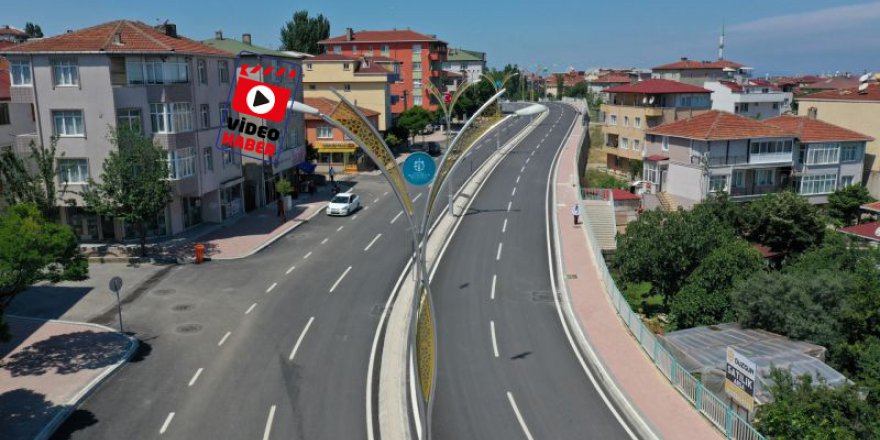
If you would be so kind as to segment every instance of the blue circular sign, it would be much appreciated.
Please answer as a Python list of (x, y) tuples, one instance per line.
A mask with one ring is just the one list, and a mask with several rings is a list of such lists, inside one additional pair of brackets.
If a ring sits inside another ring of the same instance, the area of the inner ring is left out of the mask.
[(432, 181), (436, 174), (436, 165), (431, 156), (423, 152), (417, 152), (412, 154), (404, 161), (403, 168), (403, 176), (408, 183), (414, 186), (423, 186), (428, 184)]

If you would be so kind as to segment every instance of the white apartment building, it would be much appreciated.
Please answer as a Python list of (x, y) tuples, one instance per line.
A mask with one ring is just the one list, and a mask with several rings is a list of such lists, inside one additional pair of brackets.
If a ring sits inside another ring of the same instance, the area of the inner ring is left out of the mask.
[(767, 81), (756, 79), (744, 79), (737, 81), (708, 81), (704, 83), (703, 87), (712, 91), (712, 109), (719, 110), (757, 119), (766, 119), (790, 112), (793, 96), (792, 92), (786, 92)]

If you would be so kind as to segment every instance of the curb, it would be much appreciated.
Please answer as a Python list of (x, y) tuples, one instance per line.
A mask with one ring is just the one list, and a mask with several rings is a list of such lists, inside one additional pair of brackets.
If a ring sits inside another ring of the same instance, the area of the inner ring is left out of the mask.
[[(249, 257), (261, 251), (286, 235), (301, 225), (307, 222), (322, 212), (330, 202), (322, 202), (323, 204), (313, 213), (304, 219), (299, 221), (291, 225), (276, 236), (268, 240), (256, 248), (241, 256), (229, 257), (220, 257), (216, 256), (210, 257), (210, 260), (236, 260)], [(207, 257), (205, 261), (209, 260)]]
[(22, 319), (44, 322), (56, 322), (65, 324), (84, 325), (115, 333), (124, 336), (129, 342), (127, 349), (119, 361), (105, 368), (103, 372), (101, 373), (70, 399), (52, 418), (34, 438), (34, 440), (48, 440), (52, 435), (79, 405), (102, 383), (111, 375), (122, 366), (128, 362), (139, 346), (138, 340), (131, 336), (117, 331), (109, 327), (99, 324), (53, 319), (44, 319), (12, 315), (6, 316)]

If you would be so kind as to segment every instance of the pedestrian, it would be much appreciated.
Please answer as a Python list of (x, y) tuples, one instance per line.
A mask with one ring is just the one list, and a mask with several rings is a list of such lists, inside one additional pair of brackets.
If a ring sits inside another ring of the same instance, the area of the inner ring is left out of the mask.
[(579, 224), (579, 217), (581, 213), (580, 211), (580, 207), (578, 203), (575, 203), (572, 208), (571, 211), (572, 216), (573, 214), (574, 224), (575, 226)]
[(330, 165), (328, 173), (330, 180), (331, 183), (335, 183), (335, 173), (336, 175), (334, 168), (331, 166)]
[(279, 197), (276, 202), (277, 206), (277, 216), (281, 217), (282, 219), (282, 223), (286, 222), (287, 221), (283, 198)]

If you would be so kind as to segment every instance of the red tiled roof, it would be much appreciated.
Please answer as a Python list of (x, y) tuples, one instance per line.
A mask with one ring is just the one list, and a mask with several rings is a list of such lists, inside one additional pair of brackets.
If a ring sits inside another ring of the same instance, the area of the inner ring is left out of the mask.
[(759, 80), (753, 79), (754, 80), (749, 80), (745, 83), (738, 83), (734, 81), (729, 81), (723, 80), (718, 82), (727, 87), (736, 93), (742, 93), (746, 87), (766, 87), (774, 91), (780, 91), (781, 89), (775, 85), (767, 81), (763, 80)]
[(854, 87), (840, 90), (834, 90), (815, 93), (797, 98), (801, 100), (858, 101), (869, 101), (880, 102), (880, 83), (869, 83), (865, 93), (859, 93), (858, 88)]
[(670, 158), (668, 156), (662, 155), (653, 155), (645, 157), (645, 160), (650, 161), (662, 161), (667, 160)]
[[(117, 20), (59, 35), (40, 39), (33, 39), (2, 51), (9, 54), (22, 53), (61, 52), (81, 53), (86, 52), (128, 53), (169, 53), (211, 55), (231, 57), (229, 53), (202, 43), (181, 36), (175, 37), (168, 36), (160, 30), (139, 21)], [(115, 44), (112, 39), (117, 32), (121, 37), (121, 44)]]
[(427, 35), (414, 31), (406, 29), (406, 30), (359, 31), (353, 32), (352, 39), (349, 41), (346, 34), (319, 41), (319, 45), (324, 45), (338, 43), (349, 43), (372, 42), (376, 43), (389, 42), (424, 41), (432, 42), (437, 41), (442, 41), (435, 37)]
[(797, 136), (801, 142), (808, 143), (836, 141), (870, 141), (874, 140), (872, 137), (823, 121), (801, 116), (782, 115), (762, 121), (768, 124), (776, 126)]
[(760, 252), (763, 258), (772, 258), (779, 255), (781, 253), (773, 251), (773, 250), (767, 246), (759, 243), (752, 243), (751, 246), (755, 249)]
[(650, 134), (661, 135), (700, 140), (718, 140), (762, 138), (794, 137), (794, 134), (775, 126), (750, 118), (722, 111), (713, 110), (694, 117), (665, 124), (646, 130)]
[(851, 77), (839, 76), (840, 77), (821, 78), (817, 81), (812, 82), (807, 85), (802, 86), (803, 89), (812, 90), (836, 90), (857, 87), (859, 83), (859, 78), (856, 76)]
[[(322, 113), (328, 115), (332, 113), (336, 106), (340, 105), (340, 101), (333, 100), (328, 98), (318, 97), (314, 98), (306, 97), (304, 99), (304, 103), (309, 106), (316, 108)], [(357, 108), (367, 117), (377, 116), (381, 113), (372, 110), (363, 108), (358, 106)], [(318, 115), (305, 114), (305, 120), (322, 120)]]
[(651, 68), (654, 70), (682, 70), (705, 69), (722, 69), (726, 68), (739, 69), (746, 66), (745, 65), (727, 60), (709, 61), (699, 61), (684, 59), (680, 61), (659, 66)]
[(9, 47), (14, 46), (19, 43), (14, 42), (5, 40), (0, 40), (0, 49), (4, 49)]
[(20, 37), (26, 37), (29, 35), (25, 31), (8, 25), (3, 25), (0, 29), (0, 35), (12, 35)]
[(671, 80), (661, 79), (649, 79), (635, 83), (612, 87), (604, 91), (608, 93), (632, 93), (655, 94), (692, 93), (711, 93), (711, 91), (704, 88)]
[(621, 201), (640, 200), (641, 198), (639, 195), (633, 194), (628, 191), (620, 189), (611, 189), (614, 201)]
[(856, 236), (870, 240), (880, 242), (880, 222), (876, 221), (868, 223), (852, 226), (850, 226), (839, 229), (840, 232)]
[(380, 65), (373, 63), (369, 63), (366, 67), (364, 63), (361, 63), (358, 69), (354, 74), (391, 74), (391, 72)]
[(594, 83), (630, 83), (631, 79), (628, 75), (618, 74), (607, 74), (599, 77), (589, 82)]
[(310, 57), (308, 61), (354, 61), (358, 60), (358, 57), (353, 55), (349, 55), (330, 53), (324, 53)]
[(392, 58), (383, 56), (366, 56), (363, 58), (370, 60), (370, 61), (386, 63), (401, 63), (401, 62)]
[(875, 212), (880, 213), (880, 202), (872, 202), (874, 203), (870, 203), (862, 205), (861, 208), (863, 210)]

